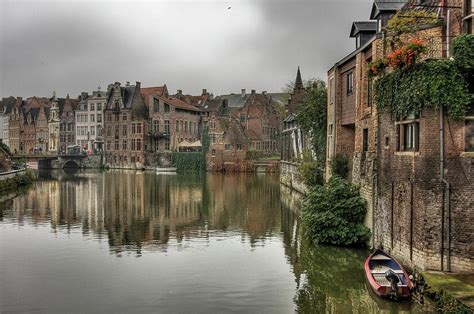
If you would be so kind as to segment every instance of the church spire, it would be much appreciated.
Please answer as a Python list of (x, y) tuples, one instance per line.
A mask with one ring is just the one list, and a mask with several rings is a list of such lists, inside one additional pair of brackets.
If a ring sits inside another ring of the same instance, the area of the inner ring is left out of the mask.
[(294, 87), (296, 88), (294, 89), (301, 89), (303, 88), (303, 84), (300, 71), (300, 67), (298, 66), (297, 74)]

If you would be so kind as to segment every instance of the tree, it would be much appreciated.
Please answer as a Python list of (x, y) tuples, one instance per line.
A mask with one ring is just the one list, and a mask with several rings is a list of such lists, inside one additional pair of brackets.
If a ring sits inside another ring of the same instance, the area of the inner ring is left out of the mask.
[(311, 142), (312, 150), (316, 156), (316, 161), (321, 167), (325, 161), (326, 141), (327, 115), (327, 91), (325, 82), (321, 80), (313, 80), (311, 86), (307, 88), (302, 103), (298, 109), (296, 117), (297, 122), (303, 132), (309, 135)]

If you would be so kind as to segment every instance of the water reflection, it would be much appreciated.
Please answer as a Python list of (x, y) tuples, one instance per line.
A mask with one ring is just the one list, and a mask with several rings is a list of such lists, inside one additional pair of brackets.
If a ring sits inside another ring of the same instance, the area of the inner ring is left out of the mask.
[[(72, 264), (70, 268), (64, 259), (77, 260), (99, 266), (100, 271), (94, 277), (86, 275), (84, 287), (78, 286), (71, 294), (79, 294), (84, 289), (97, 286), (96, 296), (103, 295), (105, 299), (110, 288), (119, 296), (121, 292), (127, 294), (127, 306), (146, 311), (159, 307), (165, 312), (193, 311), (197, 308), (205, 312), (263, 312), (338, 313), (421, 312), (427, 310), (406, 303), (398, 304), (384, 301), (370, 295), (365, 283), (363, 264), (367, 251), (331, 247), (316, 247), (301, 239), (301, 225), (298, 212), (302, 197), (279, 185), (278, 177), (245, 175), (195, 175), (175, 176), (133, 171), (108, 171), (104, 172), (44, 172), (31, 188), (12, 200), (0, 204), (0, 226), (25, 226), (17, 229), (0, 229), (8, 239), (20, 238), (26, 227), (35, 227), (35, 237), (45, 230), (59, 237), (51, 239), (43, 237), (37, 242), (40, 247), (29, 256), (36, 269), (30, 271), (47, 274), (47, 270), (40, 270), (46, 260), (55, 269), (62, 269), (77, 281), (85, 275)], [(34, 279), (25, 276), (22, 285), (14, 275), (16, 265), (23, 259), (24, 249), (20, 244), (2, 242), (2, 262), (9, 266), (0, 271), (13, 288), (5, 296), (5, 300), (15, 300), (14, 290), (38, 293), (38, 299), (30, 301), (33, 307), (44, 302), (44, 310), (69, 311), (75, 300), (56, 298), (64, 287), (49, 291), (34, 289)], [(121, 298), (106, 306), (97, 298), (88, 300), (106, 311), (124, 311)], [(91, 242), (74, 242), (74, 250), (58, 240), (64, 234), (73, 236), (77, 233)], [(91, 243), (106, 243), (113, 261), (97, 256), (97, 252)], [(117, 279), (126, 275), (120, 265), (129, 265), (135, 270), (125, 286)], [(29, 311), (29, 307), (17, 307), (24, 299), (9, 303), (6, 309)], [(147, 284), (149, 295), (133, 295), (134, 287), (137, 291)], [(57, 285), (53, 275), (42, 279), (51, 286)], [(51, 246), (70, 256), (51, 253)], [(140, 258), (140, 264), (129, 260), (130, 256)], [(78, 301), (76, 311), (88, 303)], [(99, 289), (104, 282), (108, 285), (107, 290)], [(23, 272), (26, 267), (20, 265), (17, 272)], [(168, 289), (177, 291), (170, 296)]]

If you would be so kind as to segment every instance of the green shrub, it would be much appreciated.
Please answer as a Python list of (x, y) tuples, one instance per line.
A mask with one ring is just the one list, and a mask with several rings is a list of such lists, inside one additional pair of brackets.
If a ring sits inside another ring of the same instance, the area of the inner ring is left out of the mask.
[(359, 188), (348, 181), (335, 175), (325, 186), (316, 186), (311, 189), (305, 200), (302, 217), (303, 222), (305, 226), (305, 234), (315, 243), (320, 243), (349, 246), (365, 246), (370, 236), (370, 230), (362, 224), (366, 213), (366, 202), (359, 194)]
[(256, 151), (250, 150), (248, 151), (247, 152), (247, 159), (252, 160), (257, 160), (263, 157), (263, 152), (259, 151)]
[(303, 159), (299, 165), (299, 169), (298, 167), (300, 177), (307, 187), (311, 187), (324, 184), (323, 172), (317, 161), (314, 160), (312, 154), (310, 150), (303, 151)]
[(205, 170), (205, 160), (204, 162), (205, 156), (202, 152), (173, 152), (171, 155), (171, 160), (173, 167), (177, 167), (177, 172), (199, 172)]
[(331, 163), (331, 171), (333, 176), (338, 176), (342, 178), (347, 178), (349, 170), (349, 161), (347, 156), (341, 154), (337, 154), (332, 158)]

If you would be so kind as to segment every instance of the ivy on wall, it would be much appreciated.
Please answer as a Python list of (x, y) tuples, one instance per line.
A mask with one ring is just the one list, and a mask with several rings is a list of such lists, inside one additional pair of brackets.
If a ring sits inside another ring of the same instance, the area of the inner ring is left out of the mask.
[(398, 69), (377, 79), (375, 83), (375, 100), (379, 108), (390, 111), (398, 117), (403, 117), (407, 116), (411, 113), (419, 114), (423, 107), (429, 107), (440, 108), (445, 105), (450, 117), (458, 119), (464, 117), (466, 108), (470, 101), (471, 97), (468, 91), (466, 82), (453, 61), (447, 60), (432, 60), (417, 64), (409, 68)]
[(437, 13), (424, 10), (416, 9), (400, 10), (388, 21), (386, 29), (389, 34), (393, 36), (398, 36), (405, 33), (413, 32), (420, 28), (420, 26), (433, 25), (437, 25), (441, 23), (441, 20), (437, 18)]
[(171, 160), (173, 167), (176, 167), (178, 172), (200, 172), (205, 170), (205, 155), (201, 152), (173, 152), (171, 155)]
[[(369, 69), (369, 76), (379, 76), (375, 83), (375, 99), (377, 106), (383, 110), (390, 111), (398, 117), (405, 117), (412, 113), (418, 114), (425, 107), (446, 108), (449, 116), (456, 119), (464, 118), (467, 107), (472, 99), (468, 87), (468, 81), (471, 80), (474, 66), (474, 35), (464, 35), (454, 39), (454, 60), (429, 60), (418, 63), (412, 62), (408, 63), (390, 62), (384, 64), (391, 67), (393, 71), (389, 73), (378, 63)], [(406, 49), (400, 55), (409, 56)], [(424, 51), (419, 48), (419, 52)]]

